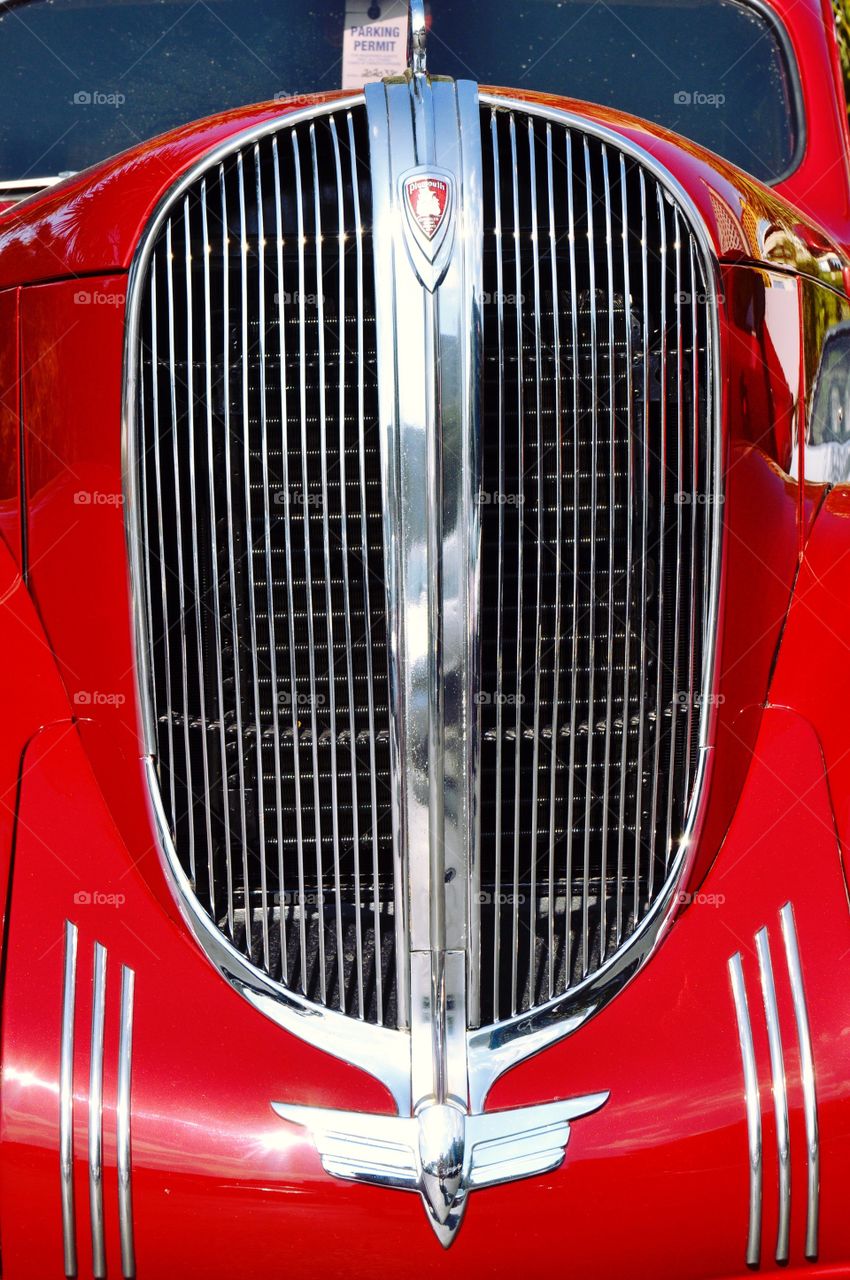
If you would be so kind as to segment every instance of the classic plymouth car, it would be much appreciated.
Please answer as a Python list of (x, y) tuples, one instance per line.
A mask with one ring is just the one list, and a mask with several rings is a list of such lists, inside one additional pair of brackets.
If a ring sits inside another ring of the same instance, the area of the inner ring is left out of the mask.
[(0, 905), (2, 913), (0, 1232), (3, 1280), (427, 1276), (732, 1277), (784, 1267), (812, 1276), (850, 1275), (850, 915), (846, 874), (850, 816), (850, 145), (832, 11), (827, 0), (647, 0), (376, 4), (10, 1), (0, 8), (0, 483)]

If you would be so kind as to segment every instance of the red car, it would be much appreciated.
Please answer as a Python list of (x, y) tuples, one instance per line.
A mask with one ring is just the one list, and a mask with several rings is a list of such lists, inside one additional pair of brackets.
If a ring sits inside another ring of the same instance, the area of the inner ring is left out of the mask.
[(0, 10), (0, 502), (2, 1021), (0, 1120), (0, 1237), (4, 1280), (425, 1276), (733, 1277), (784, 1266), (812, 1276), (850, 1275), (850, 915), (845, 862), (850, 834), (850, 147), (831, 5), (825, 0), (635, 0), (409, 5), (7, 0)]

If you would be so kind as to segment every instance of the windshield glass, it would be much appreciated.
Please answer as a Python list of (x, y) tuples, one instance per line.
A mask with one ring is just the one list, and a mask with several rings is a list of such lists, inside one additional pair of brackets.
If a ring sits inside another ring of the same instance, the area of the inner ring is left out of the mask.
[[(407, 6), (271, 0), (14, 0), (0, 6), (0, 182), (36, 180), (80, 169), (182, 123), (238, 105), (340, 88), (344, 77), (369, 75), (371, 49), (343, 67), (343, 30), (353, 19), (373, 23), (404, 17)], [(620, 108), (666, 126), (714, 150), (765, 181), (776, 180), (793, 168), (802, 137), (796, 108), (796, 75), (779, 32), (761, 10), (735, 0), (495, 0), (476, 6), (465, 0), (433, 0), (430, 6), (429, 67), (434, 73), (565, 95)]]

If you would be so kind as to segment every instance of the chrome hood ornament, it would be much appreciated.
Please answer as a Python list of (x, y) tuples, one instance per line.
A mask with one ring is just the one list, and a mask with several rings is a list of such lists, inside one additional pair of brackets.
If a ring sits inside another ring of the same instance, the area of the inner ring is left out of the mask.
[(373, 1115), (273, 1103), (274, 1110), (284, 1119), (309, 1130), (326, 1171), (336, 1177), (391, 1188), (419, 1192), (434, 1232), (445, 1249), (451, 1245), (462, 1222), (469, 1192), (552, 1171), (562, 1165), (570, 1134), (570, 1122), (598, 1110), (607, 1101), (608, 1093), (598, 1093), (571, 1100), (472, 1116), (451, 1105), (435, 1103), (424, 1107), (415, 1118)]

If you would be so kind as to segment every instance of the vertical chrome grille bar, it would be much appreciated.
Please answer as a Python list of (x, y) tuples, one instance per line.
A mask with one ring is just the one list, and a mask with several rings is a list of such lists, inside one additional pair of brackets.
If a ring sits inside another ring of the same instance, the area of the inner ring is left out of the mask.
[[(342, 926), (342, 905), (340, 883), (339, 777), (337, 755), (337, 729), (334, 643), (329, 514), (326, 366), (324, 288), (324, 262), (320, 183), (315, 124), (311, 123), (309, 130), (313, 181), (315, 250), (316, 256), (318, 346), (319, 365), (318, 378), (324, 586), (327, 636), (328, 696), (330, 727), (330, 770), (332, 805), (331, 822), (333, 845), (334, 898), (336, 923), (336, 952), (340, 1008), (345, 1012), (344, 944)], [(343, 422), (339, 421), (340, 432), (343, 433)]]
[[(222, 640), (223, 633), (219, 575), (219, 561), (215, 472), (216, 472), (213, 411), (212, 371), (213, 365), (210, 260), (212, 249), (210, 239), (207, 184), (206, 177), (201, 184), (201, 211), (203, 250), (205, 374), (207, 476), (209, 503), (209, 522), (211, 577), (213, 597), (214, 625), (212, 638), (215, 656), (218, 731), (221, 766), (225, 860), (225, 875), (227, 890), (227, 929), (232, 941), (234, 934), (233, 882), (229, 784), (228, 780)], [(211, 903), (214, 908), (214, 878), (211, 871)]]
[[(616, 947), (620, 946), (622, 939), (624, 904), (624, 871), (628, 753), (631, 702), (630, 693), (634, 556), (633, 535), (635, 504), (635, 459), (633, 405), (634, 390), (631, 283), (629, 234), (630, 230), (626, 166), (624, 158), (621, 154), (619, 165), (620, 171), (625, 342), (627, 411), (628, 457), (626, 536), (624, 676), (619, 792), (616, 907)], [(636, 912), (638, 886), (636, 882), (634, 886)]]
[(805, 1244), (805, 1256), (812, 1261), (818, 1257), (820, 1166), (819, 1156), (820, 1150), (814, 1060), (807, 1003), (794, 912), (790, 902), (779, 911), (789, 975), (798, 1037), (807, 1147), (807, 1220)]
[[(640, 171), (641, 261), (642, 354), (642, 441), (640, 525), (640, 635), (646, 638), (649, 616), (648, 581), (649, 529), (649, 502), (651, 459), (650, 447), (649, 332), (649, 281), (647, 195), (645, 175), (642, 167)], [(644, 782), (647, 703), (647, 661), (643, 660), (640, 667), (637, 753), (638, 771), (635, 808), (634, 878), (634, 918), (636, 924), (641, 916), (641, 858), (643, 835)], [(652, 852), (650, 847), (649, 860), (651, 864)]]
[[(152, 637), (155, 633), (153, 608), (154, 586), (152, 567), (153, 549), (151, 543), (151, 533), (149, 511), (151, 491), (150, 485), (149, 456), (151, 449), (149, 438), (149, 415), (147, 409), (155, 395), (148, 396), (145, 369), (151, 358), (150, 349), (145, 347), (144, 339), (140, 338), (138, 351), (139, 367), (139, 376), (142, 388), (139, 406), (139, 443), (142, 496), (140, 508), (145, 599), (144, 606), (147, 634)], [(148, 666), (152, 704), (157, 707), (161, 705), (155, 661), (151, 661)], [(151, 388), (155, 388), (156, 371), (151, 370)]]
[(132, 969), (122, 965), (122, 972), (116, 1117), (117, 1169), (118, 1176), (119, 1226), (123, 1277), (127, 1280), (133, 1280), (136, 1273), (133, 1216), (131, 1148), (131, 1093), (133, 1010), (135, 975)]
[[(244, 757), (243, 707), (241, 673), (241, 642), (236, 587), (236, 560), (232, 514), (235, 510), (233, 482), (230, 355), (230, 232), (225, 171), (222, 164), (219, 169), (221, 202), (223, 267), (222, 272), (222, 362), (225, 460), (227, 551), (233, 654), (235, 721), (237, 741), (238, 797), (239, 802), (242, 878), (246, 913), (251, 899), (248, 863), (248, 838)], [(249, 926), (246, 930), (246, 948), (249, 958), (254, 959), (252, 932)]]
[[(504, 659), (503, 649), (504, 579), (503, 555), (505, 524), (505, 502), (500, 500), (498, 518), (497, 587), (498, 607), (496, 650), (496, 740), (495, 765), (495, 829), (493, 975), (493, 1003), (495, 1020), (500, 1017), (500, 955), (501, 927), (503, 764), (503, 719)], [(497, 115), (493, 110), (490, 119), (492, 154), (494, 173), (494, 207), (497, 286), (498, 412), (499, 496), (504, 499), (506, 484), (505, 441), (505, 348), (504, 275), (501, 202), (501, 185)]]
[(572, 984), (573, 953), (572, 902), (574, 837), (579, 634), (578, 626), (579, 554), (579, 501), (580, 479), (579, 438), (579, 373), (578, 294), (576, 252), (576, 232), (572, 134), (566, 131), (566, 159), (570, 277), (570, 330), (572, 373), (572, 569), (571, 630), (570, 663), (571, 675), (569, 741), (568, 792), (566, 826), (565, 907), (565, 988)]
[(515, 117), (512, 112), (509, 118), (512, 170), (512, 190), (516, 300), (517, 380), (517, 439), (518, 449), (517, 472), (517, 522), (518, 528), (516, 688), (514, 767), (513, 899), (512, 904), (511, 1015), (516, 1013), (518, 1005), (519, 903), (520, 892), (521, 777), (522, 731), (521, 713), (522, 705), (522, 684), (524, 541), (524, 525), (523, 516), (525, 460), (524, 439), (523, 316), (521, 287), (522, 271), (520, 242), (521, 236), (519, 204), (516, 126)]
[(542, 628), (542, 589), (544, 530), (543, 414), (541, 304), (538, 209), (536, 159), (536, 141), (533, 118), (528, 123), (529, 164), (531, 200), (532, 267), (534, 295), (534, 344), (536, 445), (535, 464), (537, 475), (537, 538), (535, 608), (534, 695), (532, 768), (529, 941), (529, 981), (532, 1003), (534, 999), (537, 937), (537, 873), (539, 818), (539, 761), (541, 706)]
[[(358, 469), (360, 504), (360, 546), (364, 608), (365, 654), (366, 665), (369, 745), (371, 838), (373, 877), (373, 922), (376, 960), (375, 969), (377, 1020), (379, 1025), (383, 1023), (383, 984), (380, 871), (379, 859), (376, 743), (374, 688), (373, 629), (370, 587), (370, 563), (367, 520), (368, 506), (365, 443), (364, 329), (363, 230), (360, 201), (356, 143), (352, 115), (348, 112), (347, 123), (355, 233), (357, 292), (357, 389)], [(404, 964), (400, 954), (396, 959), (397, 966)]]
[[(188, 815), (188, 844), (190, 873), (193, 883), (196, 878), (196, 858), (194, 822), (192, 818), (195, 800), (192, 771), (188, 690), (188, 672), (183, 529), (181, 513), (181, 493), (177, 395), (173, 225), (169, 217), (166, 233), (167, 299), (168, 307), (168, 347), (173, 479), (175, 502), (180, 641), (181, 659), (183, 733), (185, 756), (185, 784)], [(174, 817), (176, 826), (176, 811)]]
[[(298, 241), (298, 286), (300, 366), (301, 450), (301, 466), (305, 563), (305, 577), (308, 601), (307, 613), (309, 682), (315, 843), (317, 876), (319, 967), (320, 998), (323, 1004), (327, 1002), (327, 980), (325, 956), (324, 891), (321, 806), (319, 779), (317, 712), (318, 691), (315, 656), (315, 632), (312, 602), (313, 582), (311, 549), (310, 545), (307, 400), (306, 361), (306, 308), (305, 229), (300, 151), (297, 132), (293, 130), (291, 136), (294, 159)], [(301, 912), (307, 909), (302, 897)]]
[(589, 607), (588, 616), (588, 737), (585, 770), (585, 813), (582, 891), (582, 976), (586, 976), (590, 967), (590, 876), (595, 718), (596, 632), (595, 604), (596, 596), (596, 533), (598, 498), (598, 407), (599, 403), (597, 313), (594, 220), (594, 198), (589, 144), (586, 135), (583, 140), (588, 249), (591, 381), (591, 462)]
[[(674, 209), (674, 220), (676, 351), (677, 477), (678, 490), (674, 496), (676, 533), (675, 603), (673, 623), (673, 650), (672, 667), (674, 678), (678, 675), (681, 622), (682, 547), (682, 506), (685, 452), (684, 431), (684, 359), (683, 352), (681, 239), (682, 233), (678, 209)], [(667, 785), (667, 805), (665, 859), (665, 874), (669, 872), (676, 833), (673, 828), (675, 783), (676, 779), (676, 749), (678, 722), (681, 711), (682, 691), (674, 686), (671, 707), (669, 759)], [(693, 691), (691, 687), (685, 693), (689, 703), (692, 699)]]
[[(661, 746), (664, 715), (663, 698), (664, 671), (662, 638), (665, 616), (665, 557), (667, 530), (667, 513), (668, 349), (667, 326), (667, 234), (663, 192), (657, 183), (655, 188), (657, 213), (659, 224), (660, 306), (660, 380), (661, 384), (659, 462), (660, 474), (659, 497), (659, 521), (656, 660), (655, 668), (656, 684), (653, 767), (650, 831), (654, 835), (657, 829), (659, 777), (661, 769)], [(650, 900), (654, 891), (655, 869), (657, 849), (650, 852), (648, 872), (648, 891)]]
[(77, 1276), (77, 1261), (74, 1174), (74, 1094), (73, 1087), (74, 1065), (76, 990), (76, 975), (78, 931), (75, 925), (66, 920), (64, 935), (64, 963), (62, 1013), (60, 1048), (60, 1165), (64, 1266), (65, 1276), (72, 1280)]
[[(257, 300), (258, 328), (258, 349), (260, 365), (260, 433), (262, 464), (262, 489), (263, 553), (271, 694), (271, 724), (273, 739), (274, 796), (276, 823), (278, 890), (278, 927), (281, 955), (282, 980), (287, 981), (287, 950), (285, 905), (286, 893), (283, 842), (283, 806), (280, 749), (280, 692), (278, 675), (271, 523), (267, 378), (265, 374), (267, 363), (266, 265), (266, 234), (260, 144), (255, 144), (253, 151), (257, 216), (258, 295)], [(268, 934), (269, 900), (264, 889), (262, 912), (265, 932)], [(261, 773), (260, 790), (260, 804), (262, 808), (264, 791)], [(263, 846), (261, 861), (265, 867), (265, 850)], [(285, 449), (285, 435), (282, 429), (281, 436)], [(261, 769), (263, 754), (261, 748), (260, 755)]]
[(608, 923), (607, 910), (610, 809), (611, 805), (611, 752), (614, 668), (614, 581), (616, 498), (615, 490), (616, 474), (616, 418), (615, 395), (616, 380), (615, 355), (612, 205), (607, 146), (601, 146), (605, 218), (606, 264), (607, 278), (609, 413), (608, 427), (609, 437), (607, 495), (608, 517), (607, 614), (607, 646), (604, 756), (601, 824), (602, 832), (600, 886), (600, 961), (607, 954)]
[(748, 1266), (758, 1266), (760, 1260), (762, 1209), (762, 1134), (761, 1107), (757, 1069), (741, 954), (737, 953), (728, 960), (742, 1061), (748, 1135), (749, 1167), (749, 1219), (746, 1261)]
[(685, 742), (689, 745), (686, 752), (684, 793), (687, 798), (691, 790), (693, 714), (697, 674), (696, 667), (696, 648), (697, 566), (696, 553), (697, 545), (700, 473), (701, 430), (699, 398), (700, 389), (698, 347), (699, 339), (697, 301), (699, 286), (695, 261), (694, 236), (688, 235), (691, 300), (691, 335), (692, 419), (690, 569), (688, 580), (691, 584), (688, 632), (689, 638), (688, 677), (688, 699)]
[(775, 1256), (778, 1263), (787, 1262), (789, 1253), (791, 1179), (790, 1152), (790, 1137), (786, 1081), (779, 1016), (767, 928), (762, 928), (756, 935), (756, 944), (760, 969), (771, 1066), (778, 1161), (779, 1165), (779, 1202), (777, 1236)]
[[(555, 368), (554, 409), (557, 440), (555, 536), (555, 577), (553, 679), (549, 791), (548, 929), (548, 964), (547, 993), (550, 1000), (554, 992), (556, 876), (555, 871), (557, 836), (557, 784), (559, 749), (559, 718), (562, 606), (562, 519), (563, 497), (563, 454), (562, 389), (562, 359), (560, 345), (560, 316), (554, 184), (554, 162), (551, 123), (546, 124), (547, 186), (549, 221), (549, 248), (553, 305), (553, 341)], [(569, 929), (570, 904), (568, 891), (565, 910)]]
[(162, 504), (163, 484), (160, 433), (158, 382), (159, 368), (157, 321), (157, 256), (153, 255), (152, 262), (150, 301), (152, 378), (155, 390), (153, 398), (154, 470), (155, 475), (158, 548), (158, 558), (160, 569), (160, 587), (162, 606), (162, 631), (165, 660), (165, 699), (166, 735), (168, 746), (168, 768), (172, 831), (175, 835), (176, 805), (176, 788), (174, 742), (174, 719), (172, 685), (172, 671), (170, 638), (171, 626), (168, 607), (167, 570)]
[[(249, 632), (252, 660), (253, 707), (257, 777), (257, 818), (259, 841), (260, 888), (261, 897), (260, 912), (263, 962), (267, 969), (270, 963), (265, 826), (265, 790), (263, 773), (261, 703), (258, 666), (258, 631), (254, 566), (253, 512), (251, 497), (249, 300), (248, 277), (248, 256), (249, 252), (243, 152), (237, 153), (237, 168), (239, 203), (240, 269), (240, 318), (241, 330), (240, 353), (242, 400), (242, 428), (246, 549), (245, 558), (247, 571)], [(246, 936), (253, 937), (254, 908), (252, 898), (245, 896)]]
[(102, 1167), (102, 1134), (103, 1066), (106, 978), (106, 951), (100, 943), (96, 943), (94, 949), (94, 968), (90, 1057), (88, 1137), (90, 1216), (92, 1251), (92, 1267), (95, 1280), (105, 1280), (106, 1266), (104, 1234)]
[[(362, 1019), (364, 1015), (364, 983), (361, 902), (360, 838), (357, 795), (356, 724), (355, 713), (355, 688), (353, 666), (353, 635), (351, 613), (351, 590), (349, 566), (346, 447), (346, 389), (345, 272), (346, 239), (342, 168), (339, 140), (334, 116), (329, 116), (329, 127), (333, 146), (338, 216), (339, 328), (338, 375), (339, 381), (338, 415), (339, 419), (340, 519), (345, 631), (346, 684), (348, 701), (349, 742), (355, 914), (355, 945), (357, 988), (357, 1015)], [(341, 913), (341, 897), (337, 888), (338, 898)]]
[[(281, 166), (277, 136), (272, 141), (274, 165), (276, 253), (277, 269), (276, 284), (278, 305), (277, 312), (281, 406), (282, 476), (283, 480), (288, 643), (289, 653), (289, 693), (292, 739), (292, 763), (295, 803), (295, 818), (297, 861), (299, 944), (300, 956), (299, 986), (302, 992), (306, 991), (307, 973), (307, 942), (305, 904), (306, 900), (300, 756), (300, 737), (294, 620), (295, 614), (291, 508), (292, 493), (289, 462), (289, 420), (286, 351), (285, 280), (283, 258), (283, 222), (281, 180)], [(281, 908), (282, 914), (287, 903), (282, 895)]]
[(202, 638), (200, 613), (202, 608), (200, 564), (198, 540), (198, 509), (195, 467), (196, 451), (195, 439), (194, 336), (192, 263), (189, 196), (185, 196), (183, 204), (183, 226), (186, 305), (187, 422), (188, 443), (192, 564), (192, 587), (195, 615), (194, 626), (196, 642), (197, 674), (201, 725), (201, 754), (204, 780), (203, 801), (204, 820), (207, 843), (208, 871), (212, 909), (215, 913), (214, 867), (213, 863), (214, 851), (211, 818), (211, 783), (208, 746), (207, 742), (206, 675)]

